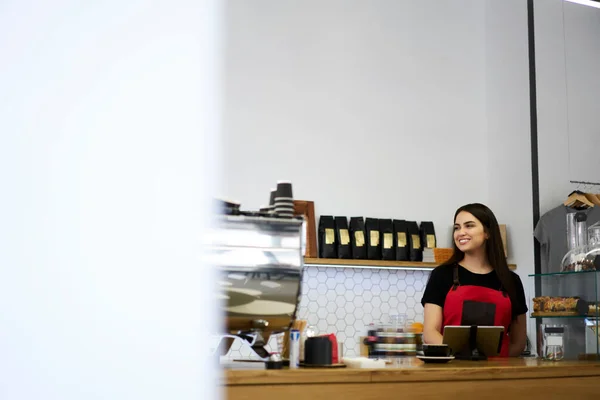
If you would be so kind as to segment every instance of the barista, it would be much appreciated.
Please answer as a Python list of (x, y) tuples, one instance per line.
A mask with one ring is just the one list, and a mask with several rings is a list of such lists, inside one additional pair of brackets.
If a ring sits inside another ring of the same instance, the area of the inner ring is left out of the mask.
[(455, 212), (453, 240), (454, 253), (448, 261), (432, 271), (422, 299), (424, 310), (424, 324), (423, 339), (426, 344), (442, 344), (444, 326), (455, 325), (504, 326), (504, 335), (500, 355), (504, 357), (520, 355), (526, 344), (526, 316), (527, 308), (523, 286), (519, 276), (509, 270), (504, 252), (498, 223), (492, 211), (486, 205), (476, 203), (462, 206)]

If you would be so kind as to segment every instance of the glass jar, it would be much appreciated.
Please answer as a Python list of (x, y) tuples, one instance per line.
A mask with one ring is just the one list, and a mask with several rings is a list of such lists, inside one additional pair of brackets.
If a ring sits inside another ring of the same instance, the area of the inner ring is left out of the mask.
[(597, 224), (594, 224), (588, 228), (588, 245), (592, 247), (600, 247), (600, 223), (595, 223)]
[[(600, 223), (597, 223), (587, 228), (587, 235), (583, 235), (579, 226), (573, 236), (577, 238), (575, 242), (571, 243), (571, 237), (569, 237), (569, 250), (562, 260), (561, 272), (574, 272), (594, 270), (600, 270)], [(585, 236), (585, 241), (578, 236)], [(576, 243), (576, 247), (571, 246)]]
[(406, 315), (402, 314), (391, 314), (387, 324), (379, 324), (376, 331), (376, 340), (373, 347), (375, 355), (379, 357), (393, 357), (414, 356), (416, 353), (416, 344), (415, 333), (406, 331)]
[(570, 272), (591, 271), (600, 269), (600, 244), (595, 244), (593, 245), (587, 245), (582, 247), (578, 247), (570, 251), (563, 257), (561, 272)]
[(542, 359), (550, 361), (559, 361), (564, 359), (564, 343), (565, 327), (561, 325), (544, 325), (543, 328), (544, 333), (543, 340)]
[(389, 319), (390, 323), (389, 324), (392, 332), (404, 332), (405, 328), (406, 319), (406, 315), (395, 314), (391, 314)]

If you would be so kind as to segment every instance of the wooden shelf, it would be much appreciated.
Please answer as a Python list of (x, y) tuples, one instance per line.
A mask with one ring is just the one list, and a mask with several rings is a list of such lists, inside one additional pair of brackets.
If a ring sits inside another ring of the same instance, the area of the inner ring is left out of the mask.
[[(305, 257), (303, 262), (307, 265), (315, 265), (328, 267), (351, 268), (380, 268), (403, 269), (432, 269), (438, 266), (440, 263), (421, 262), (399, 261), (369, 260), (343, 259), (311, 258)], [(516, 270), (516, 265), (510, 263), (508, 267), (512, 270)]]

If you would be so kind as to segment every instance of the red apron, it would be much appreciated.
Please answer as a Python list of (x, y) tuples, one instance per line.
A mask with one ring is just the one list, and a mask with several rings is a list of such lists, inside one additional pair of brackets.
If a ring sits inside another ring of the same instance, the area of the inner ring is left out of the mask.
[(460, 285), (458, 277), (458, 265), (454, 269), (454, 284), (447, 294), (443, 309), (443, 320), (442, 327), (449, 325), (487, 325), (490, 323), (475, 323), (471, 322), (465, 323), (471, 316), (467, 315), (467, 311), (463, 314), (464, 303), (468, 301), (471, 310), (479, 305), (485, 308), (495, 308), (493, 315), (493, 322), (494, 326), (504, 326), (504, 332), (500, 355), (502, 357), (509, 357), (509, 341), (508, 332), (512, 319), (512, 308), (510, 299), (506, 293), (502, 289), (496, 290), (480, 286)]

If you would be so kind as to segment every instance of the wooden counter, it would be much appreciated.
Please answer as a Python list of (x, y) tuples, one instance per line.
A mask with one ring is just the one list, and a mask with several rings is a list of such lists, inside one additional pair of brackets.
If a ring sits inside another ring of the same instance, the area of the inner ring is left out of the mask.
[(414, 398), (424, 399), (435, 398), (468, 400), (476, 396), (488, 399), (558, 399), (598, 398), (600, 394), (600, 363), (587, 361), (544, 362), (536, 359), (499, 359), (482, 362), (459, 361), (455, 360), (447, 364), (425, 364), (414, 358), (402, 360), (402, 364), (392, 365), (384, 369), (348, 369), (248, 370), (225, 371), (220, 383), (226, 387), (227, 400), (260, 399), (310, 400), (314, 399), (375, 400)]

